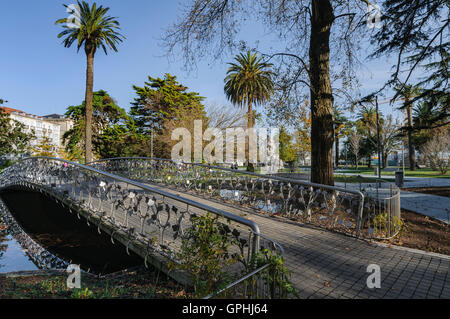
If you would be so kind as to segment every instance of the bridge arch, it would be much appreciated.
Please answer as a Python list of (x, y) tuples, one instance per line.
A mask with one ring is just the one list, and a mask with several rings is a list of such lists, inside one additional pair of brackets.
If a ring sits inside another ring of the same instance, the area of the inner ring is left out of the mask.
[(132, 251), (141, 257), (146, 265), (151, 264), (161, 269), (174, 279), (184, 284), (191, 284), (189, 274), (178, 271), (170, 271), (167, 266), (169, 261), (177, 262), (176, 257), (184, 231), (191, 224), (190, 217), (208, 213), (215, 214), (224, 220), (231, 221), (232, 227), (239, 230), (239, 234), (249, 240), (245, 248), (245, 258), (250, 258), (260, 247), (261, 236), (258, 225), (252, 221), (206, 205), (151, 187), (147, 185), (88, 166), (60, 159), (45, 157), (34, 157), (22, 160), (0, 173), (0, 192), (7, 192), (13, 189), (20, 189), (44, 194), (73, 213), (79, 218), (84, 218), (87, 224), (110, 237), (111, 242), (118, 241), (124, 245), (127, 253)]

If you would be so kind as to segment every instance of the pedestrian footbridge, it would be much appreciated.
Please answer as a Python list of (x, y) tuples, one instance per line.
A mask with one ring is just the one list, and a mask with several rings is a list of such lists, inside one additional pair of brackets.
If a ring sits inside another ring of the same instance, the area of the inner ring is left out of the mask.
[[(112, 242), (122, 245), (127, 253), (133, 252), (141, 257), (146, 266), (152, 265), (162, 270), (181, 283), (191, 284), (190, 274), (168, 267), (172, 263), (177, 263), (183, 240), (195, 217), (210, 214), (226, 225), (232, 239), (230, 251), (236, 256), (236, 263), (230, 266), (230, 272), (240, 274), (237, 281), (230, 284), (224, 291), (241, 286), (241, 293), (248, 298), (248, 279), (262, 278), (261, 273), (269, 268), (269, 262), (250, 269), (251, 259), (259, 252), (264, 251), (266, 256), (274, 254), (282, 256), (284, 252), (283, 247), (273, 237), (295, 234), (272, 232), (267, 218), (275, 218), (322, 227), (354, 237), (373, 237), (375, 233), (373, 219), (376, 214), (375, 206), (362, 192), (336, 187), (311, 183), (273, 175), (265, 175), (193, 163), (180, 163), (164, 159), (140, 158), (118, 158), (102, 160), (84, 165), (60, 159), (45, 157), (25, 158), (0, 173), (0, 193), (8, 191), (31, 191), (46, 194), (99, 233), (107, 234)], [(275, 296), (276, 289), (267, 282), (257, 288), (252, 296)], [(259, 229), (263, 223), (264, 230)]]

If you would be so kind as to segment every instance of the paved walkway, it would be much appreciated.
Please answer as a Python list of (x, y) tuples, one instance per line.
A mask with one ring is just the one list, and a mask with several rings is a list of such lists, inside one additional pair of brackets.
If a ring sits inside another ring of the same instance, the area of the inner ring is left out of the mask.
[[(194, 196), (184, 192), (175, 191), (152, 184), (153, 187), (161, 188), (172, 193), (204, 203), (255, 221), (259, 226), (263, 234), (279, 242), (285, 248), (285, 260), (287, 268), (292, 271), (292, 282), (299, 292), (301, 298), (443, 298), (450, 299), (450, 256), (446, 256), (416, 252), (404, 248), (400, 249), (386, 247), (323, 230), (291, 222), (284, 219), (269, 217), (254, 213), (248, 210)], [(381, 289), (369, 289), (366, 284), (369, 274), (366, 270), (369, 264), (378, 264), (381, 269)]]
[[(450, 186), (450, 178), (442, 178), (434, 177), (430, 178), (406, 176), (404, 178), (404, 188), (425, 187), (439, 187)], [(359, 176), (367, 178), (377, 178), (378, 176), (373, 174), (369, 174), (349, 173), (345, 172), (335, 171), (335, 174), (344, 175), (355, 176)], [(389, 175), (381, 176), (382, 179), (395, 181), (395, 176)]]
[(413, 192), (401, 191), (401, 208), (418, 213), (429, 216), (441, 221), (450, 225), (450, 198), (446, 197), (427, 194)]
[[(446, 197), (427, 194), (414, 192), (401, 191), (400, 200), (401, 198), (401, 208), (410, 211), (432, 217), (445, 223), (450, 224), (450, 198)], [(340, 182), (335, 185), (341, 187), (346, 187), (347, 189), (360, 190), (360, 188), (369, 188), (366, 186), (370, 185), (373, 187), (375, 183), (361, 183), (361, 187), (359, 183), (340, 183)], [(442, 183), (442, 181), (441, 181), (434, 184)], [(415, 184), (419, 185), (419, 183)], [(419, 187), (423, 186), (416, 186)]]

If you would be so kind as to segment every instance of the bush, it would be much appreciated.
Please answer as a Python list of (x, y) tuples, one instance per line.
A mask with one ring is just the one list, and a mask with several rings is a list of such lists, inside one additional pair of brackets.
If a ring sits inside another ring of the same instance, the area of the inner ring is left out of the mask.
[[(182, 269), (193, 275), (195, 292), (198, 297), (203, 297), (224, 288), (233, 281), (265, 265), (270, 264), (265, 270), (246, 280), (246, 298), (255, 295), (258, 288), (257, 280), (262, 279), (270, 288), (271, 298), (280, 297), (285, 297), (292, 294), (298, 296), (289, 280), (291, 273), (287, 270), (281, 257), (268, 249), (261, 250), (246, 263), (243, 255), (244, 249), (248, 244), (246, 239), (239, 239), (240, 233), (236, 230), (232, 231), (228, 225), (218, 221), (219, 217), (209, 213), (205, 215), (192, 217), (192, 226), (187, 230), (182, 243), (181, 251), (177, 256), (180, 262), (178, 265), (172, 264), (172, 268)], [(241, 273), (231, 274), (227, 272), (230, 265), (240, 261), (245, 267)], [(240, 253), (232, 253), (228, 250), (233, 246), (239, 248)], [(237, 297), (227, 295), (232, 291), (228, 291), (224, 294), (229, 297)]]
[(229, 226), (218, 221), (218, 217), (208, 213), (208, 214), (191, 218), (192, 223), (191, 227), (187, 230), (182, 242), (181, 252), (176, 255), (181, 264), (172, 266), (186, 271), (193, 275), (195, 293), (199, 296), (205, 296), (213, 291), (224, 287), (230, 282), (231, 278), (229, 274), (224, 270), (229, 266), (238, 260), (238, 256), (229, 253), (229, 249), (232, 245), (236, 244), (236, 240)]

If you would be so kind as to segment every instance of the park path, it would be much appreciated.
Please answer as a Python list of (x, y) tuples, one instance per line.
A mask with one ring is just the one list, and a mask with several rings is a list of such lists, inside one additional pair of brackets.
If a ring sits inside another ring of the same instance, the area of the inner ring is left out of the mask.
[(450, 198), (446, 197), (433, 195), (414, 192), (401, 191), (401, 208), (418, 213), (429, 216), (441, 221), (450, 225)]
[[(441, 187), (450, 186), (450, 178), (445, 178), (433, 177), (427, 178), (423, 177), (405, 176), (404, 179), (404, 188), (432, 187)], [(334, 174), (353, 176), (359, 176), (367, 178), (376, 178), (379, 176), (372, 174), (364, 174), (356, 173), (342, 172), (338, 170)], [(390, 178), (394, 182), (395, 176), (391, 175), (382, 175), (381, 179), (389, 180)]]
[[(450, 198), (442, 196), (406, 191), (401, 190), (400, 196), (401, 204), (401, 208), (410, 211), (431, 217), (450, 225)], [(405, 183), (405, 188), (408, 187), (412, 188), (416, 187), (445, 186), (450, 186), (450, 179), (437, 179), (439, 181), (431, 182), (432, 179), (425, 179), (428, 181), (422, 181), (418, 180), (412, 183)], [(360, 190), (360, 188), (368, 188), (369, 184), (373, 187), (374, 183), (351, 183), (344, 184), (340, 182), (335, 185), (337, 186), (354, 190)]]
[[(302, 298), (440, 298), (450, 299), (450, 256), (413, 251), (405, 248), (387, 247), (309, 226), (292, 222), (288, 220), (276, 217), (265, 216), (244, 208), (229, 205), (225, 203), (196, 196), (157, 185), (151, 183), (152, 187), (163, 189), (173, 194), (182, 196), (247, 218), (256, 222), (259, 226), (262, 234), (280, 243), (285, 249), (284, 259), (287, 267), (292, 273), (292, 282)], [(376, 264), (380, 266), (381, 272), (381, 289), (369, 289), (365, 283), (369, 275), (366, 271), (369, 264)]]

